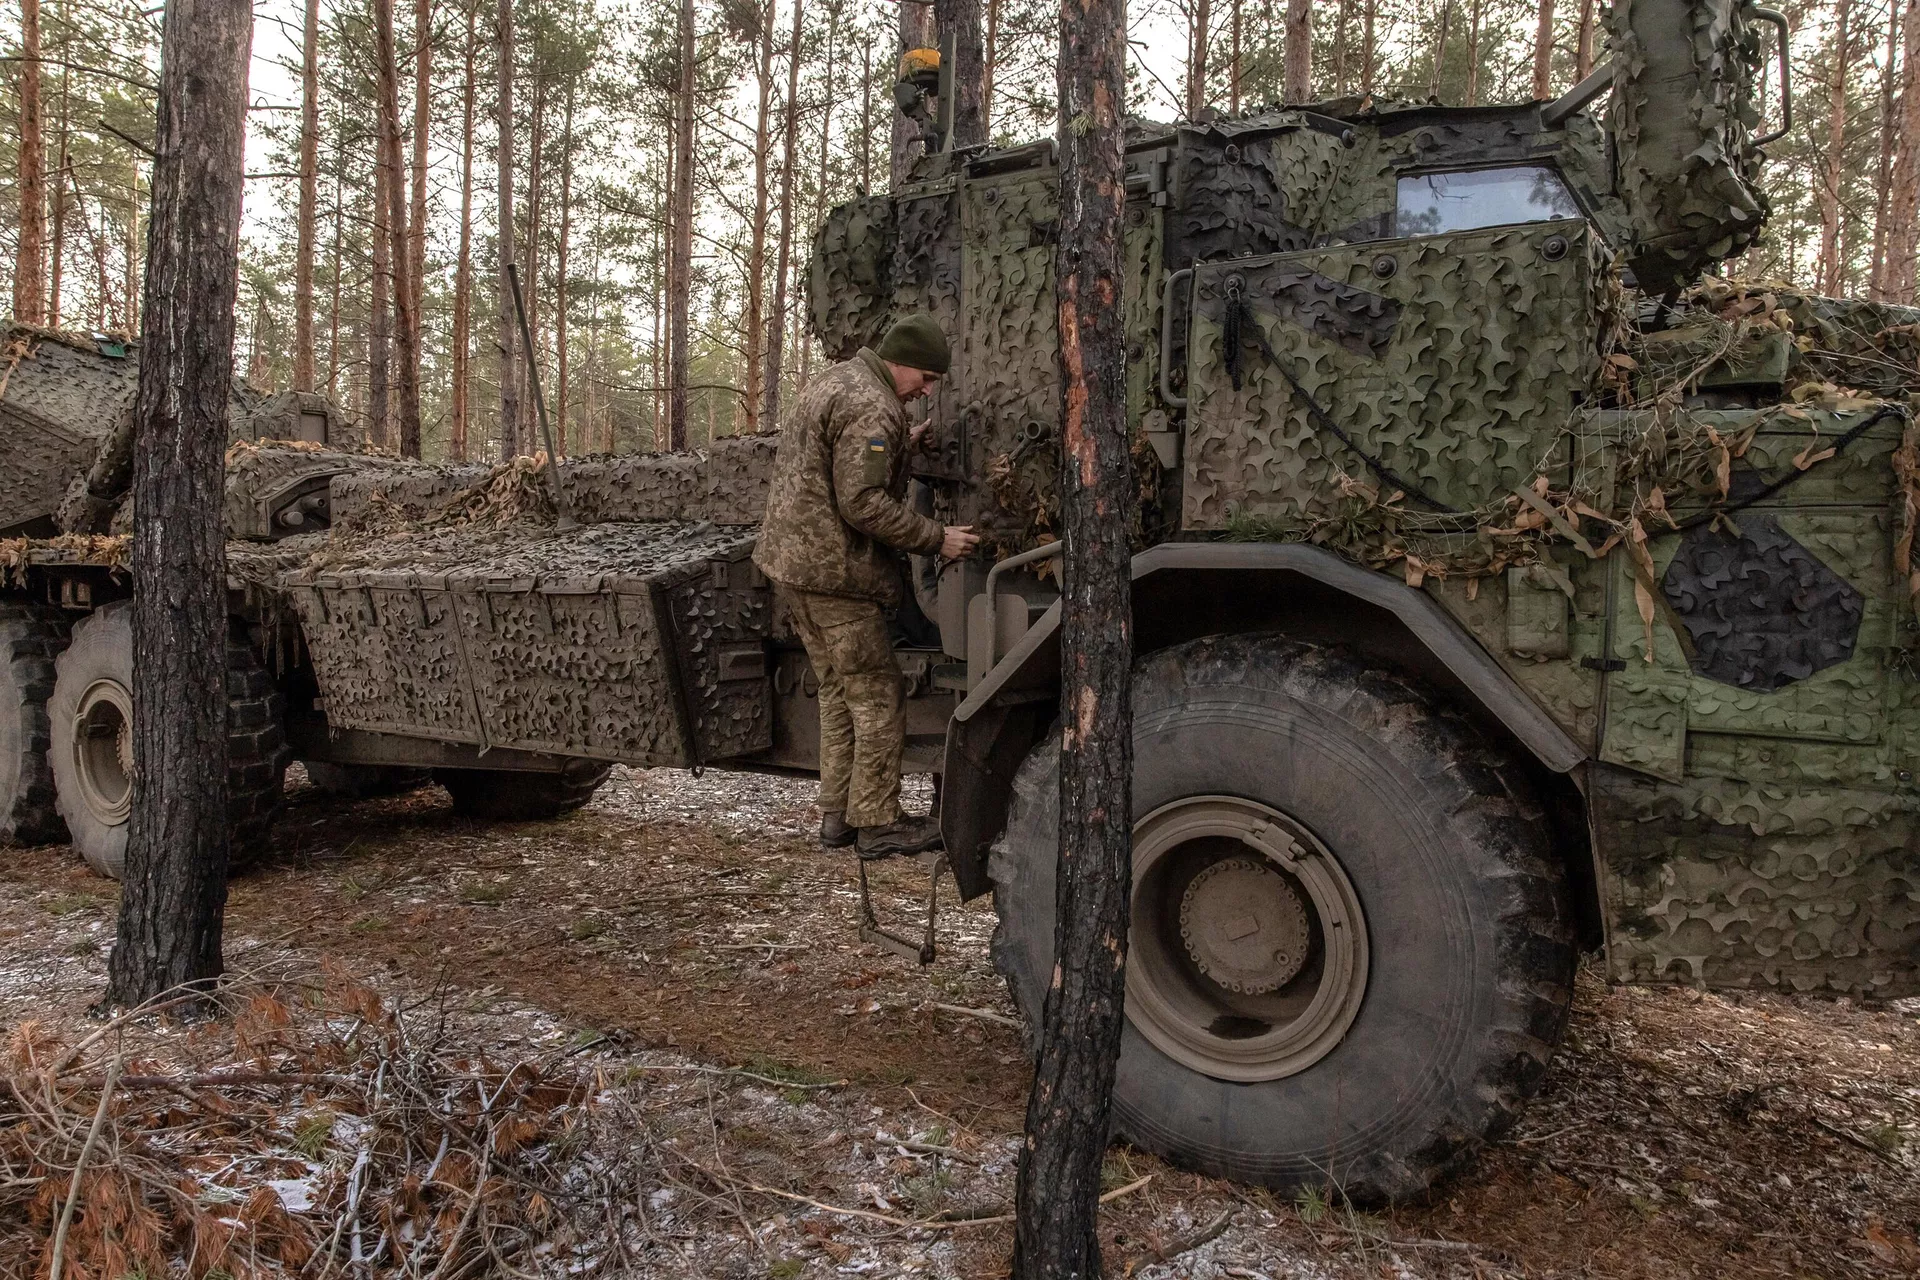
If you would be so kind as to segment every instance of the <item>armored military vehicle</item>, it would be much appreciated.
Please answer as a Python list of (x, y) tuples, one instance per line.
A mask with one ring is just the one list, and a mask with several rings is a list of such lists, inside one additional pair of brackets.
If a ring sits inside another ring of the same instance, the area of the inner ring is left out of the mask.
[[(1193, 1168), (1282, 1186), (1331, 1179), (1357, 1199), (1422, 1190), (1514, 1120), (1565, 1029), (1577, 956), (1598, 951), (1614, 980), (1896, 996), (1920, 992), (1912, 537), (1919, 473), (1920, 312), (1708, 277), (1765, 227), (1761, 148), (1789, 123), (1782, 17), (1732, 0), (1624, 0), (1611, 11), (1608, 64), (1558, 101), (1471, 108), (1347, 99), (1130, 130), (1125, 250), (1130, 422), (1142, 502), (1134, 555), (1136, 816), (1128, 1016), (1114, 1103), (1119, 1134)], [(808, 771), (816, 766), (816, 684), (777, 596), (749, 561), (774, 441), (757, 435), (686, 454), (439, 469), (269, 443), (237, 445), (229, 476), (237, 770), (248, 770), (279, 734), (306, 759), (365, 769), (432, 766), (468, 812), (557, 813), (592, 790), (610, 762)], [(1054, 255), (1057, 173), (1052, 143), (962, 151), (948, 145), (936, 58), (908, 64), (899, 96), (929, 137), (904, 187), (833, 210), (810, 263), (812, 324), (829, 352), (845, 357), (907, 308), (939, 315), (957, 352), (933, 399), (913, 500), (987, 535), (978, 560), (912, 564), (899, 653), (908, 684), (908, 767), (938, 774), (947, 868), (964, 896), (995, 894), (997, 962), (1035, 1022), (1053, 949), (1059, 643)], [(80, 640), (126, 593), (100, 540), (69, 536), (11, 543), (0, 814), (42, 807), (71, 755), (124, 784), (123, 705), (61, 690)], [(892, 934), (867, 912), (861, 936), (926, 961), (934, 937)]]

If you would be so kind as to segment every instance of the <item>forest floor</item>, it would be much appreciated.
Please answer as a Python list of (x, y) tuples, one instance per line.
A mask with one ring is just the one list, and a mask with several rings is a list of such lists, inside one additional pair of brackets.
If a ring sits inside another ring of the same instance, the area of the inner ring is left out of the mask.
[[(60, 848), (0, 852), (0, 1275), (44, 1274), (70, 1181), (82, 1189), (67, 1251), (91, 1275), (145, 1274), (139, 1252), (193, 1250), (200, 1275), (346, 1275), (356, 1248), (372, 1275), (598, 1274), (779, 1280), (830, 1275), (1000, 1277), (1010, 1254), (1009, 1206), (1028, 1078), (1020, 1030), (988, 955), (992, 910), (942, 897), (939, 960), (925, 969), (858, 941), (855, 863), (815, 845), (812, 785), (769, 777), (618, 769), (588, 809), (553, 824), (485, 825), (456, 818), (440, 790), (347, 803), (296, 785), (271, 857), (231, 884), (226, 955), (237, 978), (230, 1019), (93, 1021), (115, 909), (115, 891)], [(1366, 1214), (1323, 1192), (1288, 1198), (1186, 1173), (1125, 1147), (1110, 1154), (1102, 1232), (1109, 1276), (1154, 1277), (1877, 1277), (1920, 1273), (1920, 1005), (1609, 987), (1583, 973), (1570, 1034), (1543, 1089), (1516, 1130), (1424, 1201)], [(924, 892), (924, 871), (902, 862), (873, 871), (881, 918), (907, 924)]]

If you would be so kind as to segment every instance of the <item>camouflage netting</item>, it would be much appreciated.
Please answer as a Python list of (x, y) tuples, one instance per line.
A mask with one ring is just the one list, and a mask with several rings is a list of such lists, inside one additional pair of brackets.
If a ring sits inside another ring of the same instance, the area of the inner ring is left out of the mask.
[(1762, 157), (1752, 140), (1759, 123), (1756, 94), (1762, 68), (1762, 41), (1748, 0), (1710, 0), (1682, 5), (1666, 0), (1618, 0), (1609, 11), (1610, 47), (1617, 69), (1609, 123), (1619, 158), (1619, 183), (1630, 217), (1631, 239), (1626, 255), (1641, 287), (1656, 294), (1688, 284), (1713, 263), (1743, 251), (1759, 235), (1770, 209), (1758, 179)]

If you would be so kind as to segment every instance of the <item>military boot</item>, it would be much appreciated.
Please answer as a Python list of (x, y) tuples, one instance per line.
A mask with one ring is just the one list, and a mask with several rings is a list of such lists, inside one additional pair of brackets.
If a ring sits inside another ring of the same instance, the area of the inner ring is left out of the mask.
[(844, 821), (844, 811), (836, 810), (823, 811), (820, 832), (820, 843), (824, 849), (842, 849), (855, 843), (857, 830)]
[(882, 826), (858, 828), (857, 852), (862, 860), (873, 861), (896, 856), (910, 856), (940, 847), (942, 843), (938, 820), (935, 816), (913, 817), (903, 815), (891, 823)]

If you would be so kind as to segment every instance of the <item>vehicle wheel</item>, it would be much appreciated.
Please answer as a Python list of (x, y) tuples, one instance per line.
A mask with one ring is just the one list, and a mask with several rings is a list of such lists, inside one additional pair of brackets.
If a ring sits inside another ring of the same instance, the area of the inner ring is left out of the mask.
[(560, 773), (536, 773), (523, 771), (443, 768), (434, 770), (434, 777), (450, 794), (455, 812), (466, 817), (504, 821), (550, 820), (578, 809), (589, 801), (611, 772), (611, 765), (597, 760), (571, 759)]
[(433, 781), (432, 770), (421, 768), (333, 763), (324, 761), (305, 761), (304, 765), (309, 781), (316, 789), (329, 796), (345, 799), (363, 799), (402, 794), (417, 790)]
[[(101, 608), (74, 627), (71, 642), (57, 660), (54, 690), (48, 705), (51, 744), (49, 754), (57, 790), (58, 807), (77, 851), (96, 872), (117, 879), (123, 874), (132, 796), (132, 602), (120, 601)], [(283, 700), (272, 679), (243, 636), (230, 636), (227, 649), (230, 870), (241, 871), (264, 854), (281, 804), (284, 773), (289, 754), (284, 737)]]
[[(1126, 1018), (1114, 1100), (1115, 1135), (1191, 1169), (1279, 1187), (1329, 1184), (1357, 1203), (1391, 1201), (1422, 1191), (1510, 1125), (1539, 1083), (1568, 1019), (1576, 956), (1563, 876), (1519, 761), (1408, 679), (1336, 651), (1265, 635), (1195, 641), (1142, 659), (1134, 679), (1134, 853)], [(1018, 771), (1008, 826), (990, 861), (999, 918), (993, 955), (1036, 1037), (1053, 954), (1059, 746), (1051, 734)]]
[(67, 639), (67, 623), (58, 610), (11, 600), (0, 602), (0, 845), (53, 843), (67, 840), (67, 831), (55, 804), (55, 787), (48, 757), (49, 729), (46, 703), (54, 687), (54, 661)]

